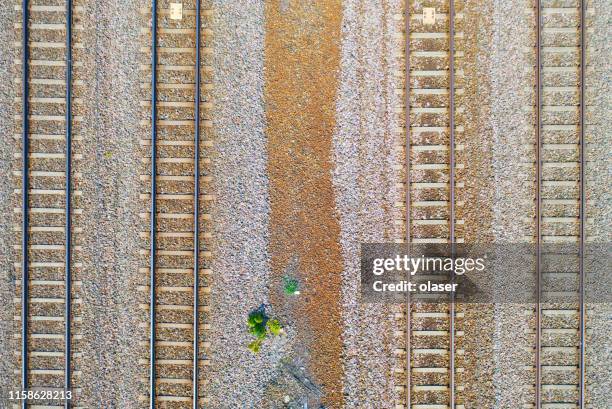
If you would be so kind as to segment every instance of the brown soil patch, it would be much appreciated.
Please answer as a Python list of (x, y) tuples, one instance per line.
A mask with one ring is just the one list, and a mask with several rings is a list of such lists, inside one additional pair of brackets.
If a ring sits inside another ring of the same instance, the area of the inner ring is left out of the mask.
[(335, 129), (335, 104), (340, 58), (340, 27), (342, 16), (341, 0), (331, 0), (324, 2), (266, 2), (265, 79), (271, 208), (270, 235), (270, 250), (272, 258), (273, 282), (272, 303), (277, 307), (286, 307), (281, 282), (287, 266), (293, 257), (298, 257), (302, 284), (302, 292), (291, 315), (296, 319), (299, 341), (308, 348), (310, 355), (309, 370), (324, 392), (324, 403), (331, 407), (341, 407), (343, 402), (342, 383), (342, 332), (340, 303), (342, 256), (339, 243), (340, 229), (336, 214), (331, 162), (332, 136)]

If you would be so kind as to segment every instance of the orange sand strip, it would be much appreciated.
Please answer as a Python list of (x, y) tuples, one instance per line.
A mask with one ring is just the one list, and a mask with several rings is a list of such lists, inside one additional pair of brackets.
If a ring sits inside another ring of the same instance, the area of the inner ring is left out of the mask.
[(278, 2), (266, 2), (265, 79), (271, 208), (270, 237), (274, 290), (271, 303), (282, 308), (284, 297), (279, 289), (282, 277), (292, 257), (299, 256), (302, 291), (292, 315), (296, 320), (300, 340), (310, 351), (309, 371), (324, 391), (324, 403), (330, 407), (341, 407), (343, 402), (342, 385), (342, 331), (340, 306), (342, 257), (339, 241), (340, 229), (335, 210), (335, 201), (331, 177), (332, 165), (331, 161), (332, 137), (335, 127), (335, 104), (339, 68), (342, 9), (340, 0), (331, 0), (323, 2), (288, 1), (288, 6), (281, 10)]

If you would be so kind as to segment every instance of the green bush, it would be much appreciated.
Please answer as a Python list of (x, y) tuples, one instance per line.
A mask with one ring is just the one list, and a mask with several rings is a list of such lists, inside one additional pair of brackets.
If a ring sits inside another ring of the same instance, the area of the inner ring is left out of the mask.
[(282, 326), (277, 319), (269, 319), (262, 307), (258, 309), (253, 311), (249, 315), (247, 321), (248, 329), (249, 333), (255, 337), (256, 339), (249, 343), (248, 348), (254, 353), (258, 353), (268, 333), (274, 336), (279, 336), (282, 332)]

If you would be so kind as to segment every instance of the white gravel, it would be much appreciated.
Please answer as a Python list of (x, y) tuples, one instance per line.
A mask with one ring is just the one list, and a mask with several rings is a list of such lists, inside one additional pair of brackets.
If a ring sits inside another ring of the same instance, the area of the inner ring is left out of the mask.
[(340, 87), (337, 100), (337, 130), (334, 136), (334, 162), (336, 166), (333, 177), (341, 229), (341, 242), (344, 258), (343, 289), (345, 360), (345, 407), (371, 407), (382, 408), (393, 407), (395, 393), (393, 380), (390, 376), (393, 364), (393, 346), (390, 342), (395, 323), (389, 306), (360, 304), (359, 286), (360, 274), (360, 242), (389, 242), (394, 235), (392, 208), (397, 194), (393, 178), (393, 165), (399, 161), (395, 155), (393, 130), (399, 125), (390, 110), (397, 105), (395, 91), (397, 79), (388, 74), (399, 67), (393, 36), (400, 31), (390, 17), (401, 9), (399, 2), (376, 1), (372, 2), (345, 1), (342, 30)]
[(263, 93), (264, 6), (262, 2), (250, 0), (235, 1), (214, 1), (213, 41), (214, 55), (214, 77), (213, 116), (216, 153), (213, 162), (215, 200), (213, 213), (214, 237), (213, 281), (211, 299), (212, 306), (211, 317), (212, 329), (210, 333), (211, 351), (209, 373), (204, 375), (210, 382), (205, 389), (205, 394), (211, 398), (211, 407), (259, 407), (265, 386), (274, 374), (275, 359), (271, 358), (269, 347), (265, 346), (256, 356), (246, 348), (251, 338), (246, 329), (246, 318), (251, 310), (267, 302), (269, 265), (268, 244), (269, 203), (267, 171), (267, 142), (264, 132), (265, 119)]
[[(534, 234), (533, 227), (520, 221), (532, 214), (534, 193), (532, 168), (533, 149), (528, 145), (534, 142), (535, 133), (529, 109), (529, 103), (533, 94), (533, 53), (529, 47), (533, 46), (533, 32), (535, 25), (530, 22), (531, 14), (516, 12), (531, 7), (531, 3), (522, 0), (509, 2), (496, 0), (493, 4), (493, 13), (491, 17), (493, 36), (491, 55), (491, 123), (492, 131), (494, 192), (489, 206), (493, 206), (492, 234), (496, 243), (519, 243)], [(528, 336), (529, 326), (535, 324), (523, 313), (534, 306), (515, 304), (495, 304), (494, 309), (493, 354), (489, 365), (485, 361), (480, 364), (491, 366), (496, 407), (510, 407), (533, 402), (533, 392), (524, 386), (534, 382), (534, 373), (525, 370), (525, 366), (533, 363), (533, 354), (528, 352), (534, 345), (533, 335)], [(503, 293), (503, 279), (496, 288)]]
[[(610, 90), (612, 77), (611, 65), (612, 59), (611, 29), (610, 24), (612, 17), (612, 3), (605, 0), (589, 1), (589, 17), (587, 25), (591, 30), (586, 37), (588, 61), (587, 68), (587, 90), (586, 113), (589, 124), (586, 128), (587, 136), (587, 155), (586, 180), (588, 196), (587, 211), (589, 222), (586, 227), (587, 241), (599, 243), (612, 243), (611, 173), (601, 170), (609, 169), (610, 163), (612, 124), (608, 119), (612, 116), (612, 98)], [(612, 407), (612, 378), (609, 371), (612, 366), (612, 349), (609, 344), (612, 337), (612, 304), (596, 300), (588, 307), (586, 348), (588, 401), (594, 407)], [(600, 270), (597, 274), (609, 276), (610, 271)], [(597, 279), (597, 275), (588, 279)]]
[(143, 230), (139, 213), (144, 205), (139, 198), (141, 166), (140, 141), (146, 134), (138, 119), (144, 117), (140, 109), (140, 84), (142, 75), (138, 65), (144, 60), (139, 50), (146, 42), (139, 29), (146, 24), (139, 9), (144, 3), (125, 0), (106, 2), (88, 0), (82, 4), (81, 22), (84, 26), (77, 40), (84, 43), (84, 52), (79, 52), (77, 60), (85, 65), (79, 71), (79, 78), (90, 84), (76, 95), (84, 102), (76, 107), (84, 118), (84, 126), (80, 135), (83, 139), (82, 144), (75, 145), (74, 153), (82, 154), (86, 160), (75, 163), (75, 172), (82, 172), (82, 178), (74, 185), (84, 193), (78, 207), (83, 208), (83, 215), (74, 225), (83, 229), (76, 244), (83, 246), (83, 251), (76, 255), (74, 261), (83, 263), (81, 278), (82, 320), (80, 327), (83, 337), (76, 351), (84, 353), (75, 367), (83, 372), (77, 383), (82, 389), (78, 403), (88, 407), (109, 407), (134, 408), (142, 406), (136, 397), (143, 392), (140, 379), (147, 376), (146, 369), (139, 364), (138, 357), (143, 356), (139, 342), (146, 339), (145, 329), (137, 324), (143, 321), (138, 304), (141, 294), (136, 287), (147, 280), (138, 270), (142, 266), (138, 253), (143, 246), (138, 233)]
[(0, 248), (4, 250), (0, 251), (0, 304), (6, 308), (0, 308), (0, 407), (7, 403), (6, 398), (8, 389), (18, 387), (20, 378), (12, 373), (19, 363), (15, 358), (14, 352), (17, 345), (13, 335), (19, 328), (13, 319), (13, 315), (18, 315), (18, 306), (12, 308), (15, 295), (15, 269), (12, 263), (20, 261), (20, 255), (12, 250), (12, 245), (19, 242), (19, 237), (13, 230), (13, 224), (18, 223), (22, 220), (14, 215), (13, 208), (18, 205), (13, 193), (15, 177), (12, 176), (13, 164), (13, 154), (20, 149), (20, 145), (11, 137), (22, 129), (19, 125), (15, 126), (13, 115), (17, 113), (12, 109), (16, 105), (12, 99), (16, 96), (13, 79), (15, 75), (21, 75), (14, 68), (13, 62), (14, 58), (20, 58), (12, 42), (19, 39), (15, 35), (14, 23), (20, 19), (21, 13), (14, 11), (12, 1), (0, 0), (0, 31), (6, 34), (0, 37), (0, 48), (4, 57), (0, 61), (0, 136), (0, 170), (0, 174), (5, 176), (0, 179), (0, 232)]

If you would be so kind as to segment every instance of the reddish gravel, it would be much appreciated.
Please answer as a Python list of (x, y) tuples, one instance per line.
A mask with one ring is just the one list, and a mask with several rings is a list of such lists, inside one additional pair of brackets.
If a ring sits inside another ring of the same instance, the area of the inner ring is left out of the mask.
[[(310, 355), (309, 369), (318, 384), (322, 386), (325, 404), (331, 407), (343, 406), (342, 381), (342, 327), (340, 303), (342, 258), (339, 242), (340, 228), (335, 212), (335, 200), (331, 177), (332, 165), (331, 157), (332, 137), (335, 127), (335, 104), (338, 79), (340, 25), (342, 14), (341, 1), (328, 1), (324, 4), (295, 3), (281, 11), (278, 5), (268, 4), (266, 9), (265, 80), (271, 211), (270, 232), (272, 267), (271, 283), (278, 289), (285, 269), (293, 257), (298, 257), (304, 286), (294, 314), (301, 341), (306, 344)], [(282, 304), (284, 296), (278, 291), (272, 295), (272, 304)]]

